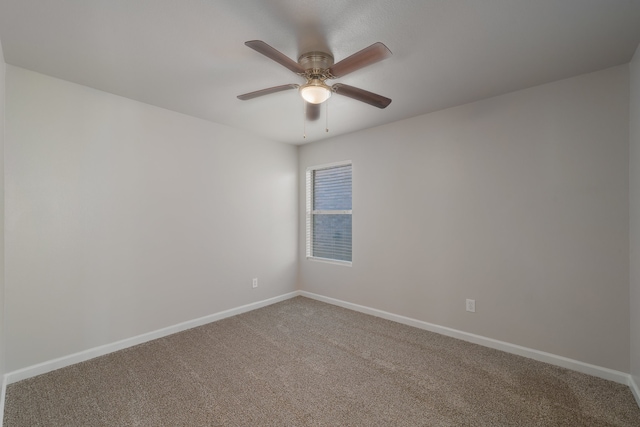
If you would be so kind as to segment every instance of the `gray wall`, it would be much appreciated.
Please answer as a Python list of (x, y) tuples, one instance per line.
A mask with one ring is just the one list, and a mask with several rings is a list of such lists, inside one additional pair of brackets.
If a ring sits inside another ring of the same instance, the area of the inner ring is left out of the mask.
[[(622, 66), (300, 147), (296, 170), (296, 149), (210, 123), (9, 66), (7, 78), (6, 175), (6, 287), (6, 314), (6, 372), (296, 289), (296, 261), (301, 289), (627, 372), (640, 375), (640, 294), (638, 236), (640, 145), (637, 119), (628, 135), (629, 68)], [(351, 268), (309, 261), (304, 259), (304, 228), (303, 213), (304, 168), (345, 159), (354, 160), (354, 262)], [(639, 60), (637, 54), (631, 66), (631, 118), (638, 117)], [(629, 207), (627, 145), (631, 139), (631, 203)], [(464, 298), (477, 300), (476, 314), (464, 312)], [(250, 283), (253, 276), (260, 277), (260, 288), (252, 291)], [(631, 305), (629, 313), (629, 270), (631, 275)]]
[(636, 387), (640, 387), (640, 47), (639, 47), (630, 65), (630, 94), (630, 206), (630, 281), (631, 287), (630, 291), (631, 327), (631, 373), (634, 379)]
[(4, 312), (4, 285), (5, 281), (4, 250), (4, 133), (5, 111), (5, 77), (6, 67), (3, 54), (1, 40), (0, 42), (0, 376), (4, 375), (5, 371)]
[[(297, 261), (297, 155), (295, 147), (258, 138), (233, 129), (7, 65), (6, 95), (7, 99), (5, 148), (6, 186), (6, 370), (10, 371), (296, 290)], [(252, 289), (251, 278), (259, 277), (259, 288)]]
[[(629, 234), (628, 169), (629, 77), (627, 65), (552, 83), (300, 147), (299, 152), (299, 196), (304, 200), (304, 171), (308, 166), (344, 160), (353, 160), (353, 267), (345, 267), (304, 259), (304, 221), (300, 221), (299, 256), (301, 289), (311, 292), (629, 373)], [(476, 314), (465, 312), (465, 298), (476, 299)], [(299, 215), (304, 219), (304, 205), (301, 201)]]

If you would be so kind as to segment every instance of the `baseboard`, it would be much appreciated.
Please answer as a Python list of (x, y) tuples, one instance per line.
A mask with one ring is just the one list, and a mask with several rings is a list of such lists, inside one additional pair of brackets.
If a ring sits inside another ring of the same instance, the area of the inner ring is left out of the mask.
[(640, 386), (633, 375), (629, 375), (629, 386), (632, 392), (639, 407), (640, 407)]
[(6, 375), (2, 375), (2, 384), (0, 392), (0, 427), (2, 427), (3, 423), (4, 415), (5, 399), (6, 395), (7, 377)]
[(2, 378), (2, 387), (0, 391), (0, 427), (2, 427), (6, 388), (9, 384), (117, 351), (199, 326), (260, 308), (298, 296), (302, 296), (378, 317), (481, 345), (587, 374), (629, 386), (640, 407), (640, 388), (633, 376), (625, 373), (525, 347), (437, 325), (384, 311), (304, 291), (295, 291), (285, 294), (220, 312), (133, 337), (66, 356), (7, 373)]
[[(446, 327), (371, 308), (316, 294), (305, 291), (300, 291), (300, 295), (323, 302), (371, 315), (447, 336), (514, 354), (587, 374), (626, 385), (630, 384), (632, 378), (629, 374), (556, 355), (517, 345)], [(638, 399), (637, 388), (636, 384), (636, 399)]]
[[(10, 372), (4, 376), (3, 393), (5, 384), (9, 384), (49, 372), (133, 346), (189, 329), (260, 308), (301, 295), (296, 291), (283, 295), (252, 303), (167, 327), (161, 329), (83, 351)], [(2, 402), (4, 403), (4, 396)]]

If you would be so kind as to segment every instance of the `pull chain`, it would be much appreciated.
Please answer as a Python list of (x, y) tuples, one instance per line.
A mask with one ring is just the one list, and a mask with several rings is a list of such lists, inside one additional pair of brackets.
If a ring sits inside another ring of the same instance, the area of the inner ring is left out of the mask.
[(328, 100), (326, 102), (325, 111), (326, 125), (325, 130), (328, 134), (329, 130), (328, 128), (329, 114), (329, 102)]
[(307, 108), (307, 104), (304, 100), (303, 103), (303, 139), (306, 139), (306, 124)]

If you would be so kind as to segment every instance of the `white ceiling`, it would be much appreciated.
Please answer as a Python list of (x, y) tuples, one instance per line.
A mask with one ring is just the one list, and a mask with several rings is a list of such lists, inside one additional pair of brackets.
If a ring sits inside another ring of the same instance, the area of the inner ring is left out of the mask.
[[(115, 94), (245, 130), (273, 140), (299, 144), (371, 127), (496, 95), (629, 62), (640, 41), (640, 0), (255, 0), (0, 0), (0, 35), (5, 57), (5, 62)], [(244, 102), (237, 99), (238, 94), (289, 83), (301, 83), (303, 79), (244, 45), (245, 40), (261, 39), (295, 60), (302, 53), (314, 50), (330, 51), (338, 61), (375, 42), (383, 42), (393, 53), (393, 57), (333, 81), (355, 86), (392, 98), (392, 104), (384, 111), (336, 94), (329, 101), (329, 133), (324, 132), (324, 117), (307, 125), (307, 139), (303, 140), (303, 103), (295, 89)]]

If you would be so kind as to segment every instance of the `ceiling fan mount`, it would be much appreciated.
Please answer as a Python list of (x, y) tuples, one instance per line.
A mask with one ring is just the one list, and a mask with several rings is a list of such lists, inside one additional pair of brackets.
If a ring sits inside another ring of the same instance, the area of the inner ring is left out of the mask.
[(313, 73), (315, 72), (323, 74), (330, 67), (334, 64), (334, 60), (333, 56), (327, 53), (314, 51), (302, 54), (299, 58), (298, 62), (305, 71), (303, 75), (305, 77), (309, 75), (309, 73)]
[[(246, 100), (290, 89), (299, 89), (301, 95), (308, 104), (319, 104), (327, 100), (334, 92), (382, 109), (387, 107), (391, 103), (391, 99), (382, 96), (359, 88), (339, 83), (328, 85), (325, 81), (338, 78), (391, 56), (391, 51), (383, 44), (378, 42), (334, 64), (334, 57), (328, 53), (316, 51), (309, 52), (299, 55), (298, 63), (261, 40), (253, 40), (244, 43), (249, 47), (284, 66), (307, 81), (303, 85), (288, 84), (255, 91), (237, 96), (241, 100)], [(317, 118), (317, 109), (306, 109), (313, 112), (313, 119)]]

